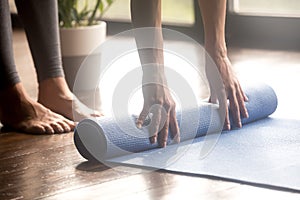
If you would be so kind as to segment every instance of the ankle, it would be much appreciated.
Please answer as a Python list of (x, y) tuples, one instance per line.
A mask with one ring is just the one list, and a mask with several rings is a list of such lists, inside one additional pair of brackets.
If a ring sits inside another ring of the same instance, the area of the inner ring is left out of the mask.
[(69, 88), (64, 78), (65, 77), (56, 77), (54, 78), (49, 78), (44, 80), (39, 83), (38, 94), (39, 92), (39, 98), (46, 98), (50, 96), (58, 96), (64, 98), (70, 98), (72, 95), (72, 93)]
[(18, 83), (1, 91), (0, 92), (0, 102), (2, 106), (3, 104), (3, 102), (12, 102), (12, 103), (17, 101), (21, 101), (29, 98), (22, 84), (20, 83)]
[[(32, 111), (28, 108), (32, 108), (32, 106), (34, 102), (27, 94), (22, 84), (18, 83), (0, 92), (0, 111), (1, 113), (0, 118), (2, 121), (5, 117), (5, 120), (12, 121), (16, 121), (23, 117), (23, 118), (27, 116), (27, 114)], [(26, 112), (23, 112), (25, 108)], [(26, 110), (26, 105), (27, 105), (27, 109)]]

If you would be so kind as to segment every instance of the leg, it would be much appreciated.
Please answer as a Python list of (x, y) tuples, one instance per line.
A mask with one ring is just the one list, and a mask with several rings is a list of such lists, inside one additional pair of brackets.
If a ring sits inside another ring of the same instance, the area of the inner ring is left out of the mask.
[(92, 110), (83, 105), (72, 93), (68, 87), (64, 77), (61, 59), (58, 25), (57, 2), (56, 0), (15, 0), (19, 15), (21, 16), (23, 22), (36, 69), (38, 75), (39, 89), (38, 101), (48, 108), (70, 119), (74, 120), (74, 116), (81, 118), (92, 116), (100, 116), (98, 112)]
[[(179, 130), (176, 118), (175, 107), (175, 102), (170, 94), (164, 72), (163, 41), (161, 27), (161, 0), (131, 0), (131, 9), (132, 21), (135, 28), (148, 27), (152, 27), (151, 30), (144, 31), (140, 34), (139, 30), (135, 32), (136, 42), (139, 50), (139, 54), (143, 70), (143, 84), (144, 106), (137, 122), (137, 126), (141, 127), (152, 106), (158, 104), (160, 107), (155, 111), (152, 119), (153, 125), (150, 129), (150, 142), (154, 144), (157, 140), (160, 147), (165, 147), (168, 135), (169, 126), (173, 137), (176, 142), (180, 141)], [(166, 115), (162, 115), (163, 109), (166, 111)], [(142, 48), (146, 46), (151, 48)], [(148, 83), (152, 81), (152, 85)]]
[(12, 30), (11, 19), (9, 9), (8, 0), (4, 0), (0, 1), (0, 90), (6, 89), (5, 88), (16, 84), (20, 82), (20, 81), (16, 68), (13, 56), (12, 40), (11, 35), (12, 37)]
[[(225, 29), (226, 7), (226, 0), (198, 0), (200, 7), (203, 21), (204, 25), (205, 37), (205, 47), (207, 51), (216, 64), (220, 73), (222, 79), (225, 87), (226, 94), (225, 96), (221, 95), (212, 94), (211, 100), (215, 102), (217, 98), (221, 102), (227, 102), (226, 100), (228, 97), (230, 104), (230, 110), (233, 116), (234, 121), (237, 126), (241, 128), (241, 118), (240, 113), (244, 117), (249, 117), (244, 103), (247, 99), (247, 98), (242, 89), (238, 80), (233, 72), (231, 63), (227, 55), (227, 49), (225, 39)], [(230, 129), (230, 123), (228, 113), (230, 112), (226, 109), (227, 110), (224, 127), (226, 129)], [(227, 109), (227, 103), (225, 106)]]
[(32, 101), (27, 95), (22, 85), (18, 76), (14, 62), (13, 54), (12, 41), (11, 34), (12, 36), (11, 22), (8, 1), (0, 1), (0, 73), (0, 119), (3, 125), (11, 127), (20, 131), (32, 133), (51, 133), (70, 132), (74, 127), (74, 123), (57, 114), (52, 112), (36, 102)]

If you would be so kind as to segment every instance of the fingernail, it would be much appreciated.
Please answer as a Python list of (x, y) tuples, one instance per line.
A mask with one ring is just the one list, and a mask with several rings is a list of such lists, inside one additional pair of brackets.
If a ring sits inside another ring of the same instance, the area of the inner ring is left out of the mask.
[(230, 130), (231, 128), (230, 124), (226, 124), (225, 128), (226, 130)]
[(167, 145), (167, 142), (165, 142), (167, 141), (163, 142), (163, 147), (164, 149)]
[(162, 142), (160, 146), (161, 148), (165, 148), (167, 144), (166, 140), (165, 142)]
[(143, 128), (142, 127), (141, 123), (136, 123), (136, 127), (139, 129)]
[(180, 136), (179, 136), (177, 137), (176, 138), (176, 143), (180, 143)]
[(150, 140), (151, 145), (152, 144), (156, 143), (156, 138), (155, 137), (151, 137)]
[(238, 128), (241, 128), (242, 127), (242, 123), (240, 122), (238, 122)]
[(174, 140), (176, 143), (180, 143), (180, 137), (178, 133), (176, 136), (175, 134)]

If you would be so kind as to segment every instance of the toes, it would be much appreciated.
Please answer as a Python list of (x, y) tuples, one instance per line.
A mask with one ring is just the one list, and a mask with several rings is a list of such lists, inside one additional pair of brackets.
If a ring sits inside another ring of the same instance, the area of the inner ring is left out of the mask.
[(63, 117), (63, 118), (60, 122), (60, 123), (63, 127), (65, 131), (65, 132), (69, 132), (74, 130), (75, 126), (75, 122), (74, 122)]
[(45, 129), (45, 133), (48, 134), (54, 134), (55, 132), (53, 128), (52, 128), (50, 124), (48, 124), (44, 123), (43, 125)]
[(104, 116), (103, 113), (99, 112), (100, 111), (95, 111), (89, 115), (92, 117), (100, 117)]
[(44, 134), (46, 131), (45, 127), (44, 127), (41, 125), (33, 125), (30, 129), (29, 133), (30, 132), (38, 134)]
[(57, 118), (57, 122), (63, 130), (63, 132), (69, 132), (73, 130), (74, 130), (75, 126), (75, 123), (72, 121), (68, 119), (61, 115), (54, 113), (55, 115), (56, 120)]
[(34, 124), (30, 123), (27, 124), (26, 122), (26, 125), (22, 126), (22, 124), (20, 128), (17, 129), (24, 131), (28, 133), (37, 134), (45, 134), (46, 132), (46, 128), (42, 125), (38, 123)]
[(75, 128), (73, 127), (72, 127), (68, 124), (65, 122), (58, 122), (61, 127), (62, 127), (64, 133), (65, 132), (70, 132)]
[(29, 133), (34, 134), (54, 134), (55, 132), (53, 128), (48, 124), (43, 122), (31, 121), (33, 122), (27, 122), (26, 125), (22, 125), (18, 127), (18, 131), (19, 130)]
[(55, 132), (56, 133), (64, 133), (65, 131), (62, 126), (58, 123), (56, 122), (52, 122), (50, 125), (53, 129)]

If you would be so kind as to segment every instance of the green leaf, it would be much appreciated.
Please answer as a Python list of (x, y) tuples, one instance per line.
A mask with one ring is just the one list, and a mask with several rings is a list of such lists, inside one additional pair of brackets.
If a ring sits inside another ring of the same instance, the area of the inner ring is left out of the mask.
[[(67, 27), (71, 27), (83, 25), (83, 21), (86, 20), (88, 21), (88, 25), (90, 25), (94, 24), (98, 17), (102, 17), (103, 15), (108, 9), (114, 1), (115, 0), (57, 0), (58, 6), (58, 10), (59, 22), (60, 26)], [(82, 6), (79, 5), (84, 5), (82, 9)]]
[(106, 1), (109, 7), (113, 2), (113, 0), (106, 0)]
[(104, 5), (102, 1), (101, 2), (98, 7), (98, 8), (100, 12), (101, 13), (102, 13), (104, 9)]

